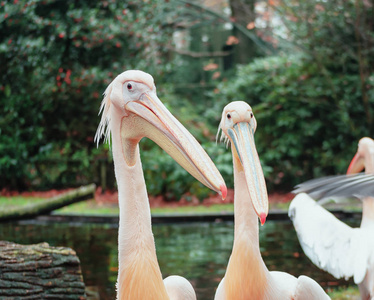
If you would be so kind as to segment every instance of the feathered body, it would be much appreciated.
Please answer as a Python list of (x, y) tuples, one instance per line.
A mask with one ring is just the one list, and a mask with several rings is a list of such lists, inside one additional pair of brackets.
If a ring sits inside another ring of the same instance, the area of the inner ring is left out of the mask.
[[(289, 214), (292, 220), (301, 245), (304, 251), (314, 264), (338, 278), (346, 278), (353, 277), (356, 284), (358, 284), (362, 300), (374, 299), (374, 198), (369, 196), (364, 197), (362, 200), (363, 207), (361, 224), (359, 228), (352, 228), (339, 220), (333, 215), (317, 203), (311, 197), (304, 193), (296, 195), (289, 208)], [(347, 173), (352, 174), (361, 171), (364, 167), (367, 174), (374, 174), (374, 141), (369, 138), (364, 138), (360, 140), (358, 150), (349, 167)], [(343, 197), (345, 192), (349, 196), (353, 196), (351, 186), (355, 181), (350, 178), (347, 180), (343, 180), (341, 187), (336, 187), (338, 182), (334, 184), (334, 190), (328, 191), (328, 183), (324, 186), (313, 186), (313, 193), (317, 194)], [(365, 185), (371, 179), (363, 176), (363, 180), (359, 179), (360, 184), (364, 181)], [(370, 190), (365, 187), (364, 195)], [(304, 186), (305, 191), (309, 190)], [(361, 192), (354, 192), (359, 195)], [(323, 189), (323, 193), (318, 192)]]

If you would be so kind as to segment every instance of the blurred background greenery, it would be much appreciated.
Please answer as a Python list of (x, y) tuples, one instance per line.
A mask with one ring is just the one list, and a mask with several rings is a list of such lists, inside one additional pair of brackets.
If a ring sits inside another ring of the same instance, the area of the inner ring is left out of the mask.
[[(115, 186), (113, 166), (108, 145), (96, 146), (92, 140), (99, 122), (98, 111), (105, 87), (123, 70), (142, 69), (154, 76), (160, 99), (199, 141), (219, 168), (229, 187), (233, 186), (231, 154), (224, 145), (216, 144), (215, 137), (223, 106), (234, 100), (244, 100), (252, 106), (259, 125), (255, 137), (269, 191), (288, 191), (296, 184), (304, 180), (324, 175), (344, 173), (361, 137), (373, 136), (374, 72), (374, 4), (372, 0), (303, 1), (299, 0), (195, 0), (93, 1), (47, 0), (25, 1), (0, 1), (0, 106), (0, 189), (44, 189), (70, 187), (93, 182), (111, 189)], [(202, 199), (210, 192), (189, 175), (153, 142), (144, 139), (141, 153), (148, 191), (152, 195), (162, 194), (173, 201), (188, 191)]]

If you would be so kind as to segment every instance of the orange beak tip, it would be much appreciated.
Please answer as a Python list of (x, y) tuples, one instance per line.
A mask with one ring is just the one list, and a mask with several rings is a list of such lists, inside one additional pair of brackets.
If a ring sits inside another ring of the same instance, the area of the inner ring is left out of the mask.
[(357, 173), (352, 170), (356, 167), (357, 169), (356, 165), (359, 160), (359, 155), (357, 152), (351, 161), (347, 170), (346, 174), (349, 175), (355, 173)]
[(266, 214), (264, 213), (260, 213), (260, 219), (261, 225), (265, 225), (264, 224), (266, 221)]
[(223, 200), (226, 198), (227, 194), (227, 186), (226, 188), (225, 184), (221, 184), (220, 187), (222, 199)]

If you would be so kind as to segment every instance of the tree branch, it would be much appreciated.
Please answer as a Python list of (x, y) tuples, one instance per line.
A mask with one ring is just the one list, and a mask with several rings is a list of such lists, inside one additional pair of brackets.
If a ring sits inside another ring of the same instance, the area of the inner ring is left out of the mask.
[(94, 198), (94, 196), (96, 187), (95, 183), (90, 185), (81, 187), (49, 199), (46, 199), (45, 201), (31, 205), (23, 206), (25, 207), (4, 210), (0, 211), (0, 220), (6, 220), (23, 219), (33, 217), (42, 214), (48, 213), (56, 209), (81, 201)]
[(234, 27), (242, 33), (248, 38), (250, 39), (258, 46), (267, 53), (269, 54), (273, 54), (276, 52), (274, 48), (268, 44), (264, 42), (253, 33), (248, 30), (243, 26), (237, 23), (232, 21), (230, 18), (220, 15), (220, 14), (201, 5), (187, 0), (178, 0), (178, 1), (199, 9), (215, 17), (233, 25)]
[(170, 50), (178, 54), (188, 56), (195, 58), (210, 57), (221, 57), (230, 55), (232, 53), (229, 51), (222, 51), (204, 52), (195, 52), (186, 50), (182, 50), (172, 47), (166, 47)]
[(361, 89), (363, 105), (365, 109), (366, 120), (368, 124), (370, 133), (373, 134), (373, 123), (367, 90), (366, 85), (367, 74), (366, 70), (366, 62), (362, 54), (362, 44), (361, 35), (359, 30), (360, 22), (360, 8), (359, 6), (361, 1), (356, 0), (355, 2), (356, 14), (356, 18), (354, 26), (355, 33), (355, 37), (357, 42), (357, 49), (359, 68), (359, 72), (361, 84)]

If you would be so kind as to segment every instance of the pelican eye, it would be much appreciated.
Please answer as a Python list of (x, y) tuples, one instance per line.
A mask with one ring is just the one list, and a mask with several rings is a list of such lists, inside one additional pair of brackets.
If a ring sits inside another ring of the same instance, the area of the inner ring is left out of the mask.
[(231, 119), (231, 115), (229, 114), (227, 114), (227, 118), (230, 119)]
[(128, 90), (132, 90), (133, 87), (132, 86), (129, 82), (127, 85), (127, 88)]
[(251, 112), (250, 115), (251, 119), (253, 116), (253, 112)]

